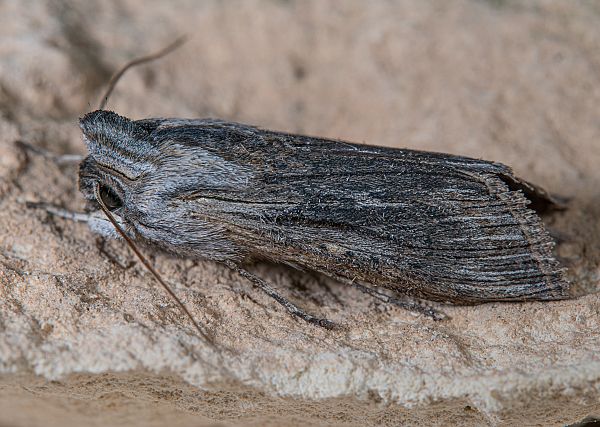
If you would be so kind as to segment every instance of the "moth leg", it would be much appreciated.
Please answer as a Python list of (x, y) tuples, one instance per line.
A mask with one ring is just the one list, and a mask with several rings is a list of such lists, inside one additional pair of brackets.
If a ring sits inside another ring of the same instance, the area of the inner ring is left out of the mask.
[(24, 202), (28, 208), (41, 209), (55, 216), (74, 221), (79, 222), (84, 222), (88, 223), (94, 219), (95, 219), (93, 215), (85, 213), (77, 212), (68, 210), (52, 204), (44, 202), (29, 202)]
[(347, 280), (345, 282), (367, 294), (368, 294), (381, 301), (389, 304), (390, 303), (407, 310), (417, 312), (427, 316), (437, 321), (447, 319), (447, 315), (441, 312), (436, 310), (432, 307), (425, 304), (417, 299), (406, 296), (402, 296), (401, 298), (395, 298), (384, 293), (358, 283)]
[(280, 304), (291, 314), (300, 318), (309, 323), (328, 329), (333, 329), (334, 323), (324, 318), (319, 318), (307, 313), (281, 295), (264, 280), (241, 268), (232, 262), (226, 262), (225, 264), (230, 268), (235, 271), (243, 277), (249, 280), (256, 285), (269, 296), (276, 300)]
[(31, 152), (53, 161), (58, 164), (78, 163), (84, 160), (85, 156), (76, 154), (72, 154), (58, 155), (42, 148), (29, 143), (24, 141), (19, 140), (15, 142), (23, 151), (27, 152)]
[[(43, 202), (25, 202), (27, 207), (45, 210), (49, 214), (73, 221), (86, 223), (92, 232), (99, 234), (104, 237), (113, 238), (121, 238), (111, 223), (101, 211), (92, 211), (88, 213), (74, 212), (52, 204)], [(127, 226), (119, 215), (114, 215), (120, 226), (126, 228)]]

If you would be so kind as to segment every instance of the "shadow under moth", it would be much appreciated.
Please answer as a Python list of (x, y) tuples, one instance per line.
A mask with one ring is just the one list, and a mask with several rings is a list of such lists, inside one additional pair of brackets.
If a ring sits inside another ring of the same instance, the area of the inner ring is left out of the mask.
[[(564, 271), (552, 253), (554, 243), (537, 215), (555, 207), (555, 201), (545, 191), (515, 176), (510, 168), (502, 164), (447, 154), (379, 147), (271, 131), (227, 121), (207, 119), (158, 118), (133, 120), (102, 109), (86, 114), (79, 122), (89, 154), (80, 164), (79, 183), (82, 194), (99, 210), (84, 216), (92, 229), (108, 237), (120, 234), (129, 240), (182, 257), (215, 260), (237, 271), (282, 304), (290, 313), (325, 327), (333, 325), (328, 320), (312, 316), (282, 297), (267, 283), (244, 269), (246, 262), (265, 260), (314, 271), (354, 286), (378, 298), (439, 319), (443, 315), (418, 299), (457, 304), (476, 304), (495, 301), (557, 300), (569, 297)], [(396, 291), (394, 298), (381, 290)]]

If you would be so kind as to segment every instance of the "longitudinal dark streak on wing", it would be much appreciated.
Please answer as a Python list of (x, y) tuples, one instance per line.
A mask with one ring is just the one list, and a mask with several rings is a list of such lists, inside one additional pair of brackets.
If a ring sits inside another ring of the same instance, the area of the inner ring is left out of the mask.
[(190, 188), (184, 198), (194, 205), (199, 217), (219, 220), (229, 232), (246, 241), (260, 256), (319, 271), (334, 277), (343, 277), (373, 286), (382, 286), (424, 298), (462, 303), (491, 301), (565, 298), (563, 271), (552, 255), (553, 243), (536, 213), (526, 205), (542, 209), (553, 203), (547, 194), (514, 176), (511, 169), (501, 164), (442, 154), (374, 147), (266, 131), (243, 125), (208, 120), (176, 121), (145, 120), (136, 122), (150, 132), (155, 141), (160, 141), (167, 129), (169, 140), (180, 144), (198, 144), (198, 135), (201, 130), (203, 148), (224, 159), (254, 170), (252, 180), (238, 189)]

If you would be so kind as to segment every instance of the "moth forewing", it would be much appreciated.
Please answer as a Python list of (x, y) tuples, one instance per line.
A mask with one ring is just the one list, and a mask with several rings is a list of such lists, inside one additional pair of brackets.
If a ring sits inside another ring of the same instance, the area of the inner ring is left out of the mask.
[(128, 222), (142, 241), (179, 255), (211, 259), (241, 266), (247, 260), (262, 258), (311, 269), (341, 280), (351, 280), (369, 287), (382, 287), (417, 297), (455, 303), (479, 303), (494, 301), (564, 299), (568, 294), (563, 272), (552, 253), (553, 243), (534, 208), (540, 211), (554, 204), (547, 193), (513, 175), (512, 170), (502, 164), (439, 153), (376, 147), (270, 131), (242, 124), (215, 120), (155, 119), (133, 121), (101, 109), (81, 119), (93, 162), (110, 167), (102, 173), (130, 176), (138, 172), (136, 180), (143, 182), (146, 193), (137, 195), (134, 184), (119, 180), (125, 194), (134, 194), (137, 205), (125, 210), (123, 220)]

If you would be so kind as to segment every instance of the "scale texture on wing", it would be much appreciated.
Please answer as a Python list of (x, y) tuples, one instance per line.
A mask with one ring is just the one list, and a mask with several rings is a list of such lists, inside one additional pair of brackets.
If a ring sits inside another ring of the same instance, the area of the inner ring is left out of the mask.
[(515, 177), (511, 169), (501, 164), (444, 154), (376, 147), (267, 131), (234, 123), (206, 120), (157, 120), (135, 122), (147, 130), (156, 144), (192, 144), (200, 146), (218, 158), (241, 166), (252, 174), (245, 183), (228, 188), (200, 183), (178, 196), (193, 204), (199, 217), (221, 221), (229, 234), (246, 242), (248, 255), (280, 261), (373, 286), (381, 286), (425, 298), (460, 303), (509, 300), (558, 299), (567, 297), (563, 272), (552, 254), (553, 243), (533, 208), (541, 210), (553, 203), (545, 192)]

